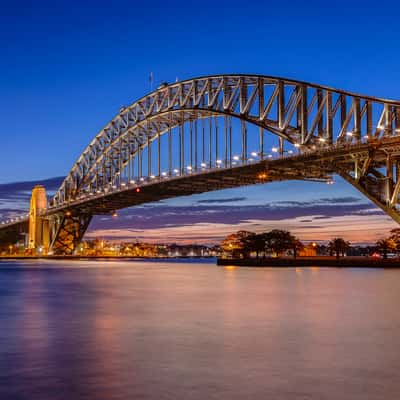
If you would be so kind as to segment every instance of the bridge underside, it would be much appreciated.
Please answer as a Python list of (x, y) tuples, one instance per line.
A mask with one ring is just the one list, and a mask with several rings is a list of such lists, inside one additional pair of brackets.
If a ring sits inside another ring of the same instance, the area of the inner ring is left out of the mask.
[(73, 215), (86, 214), (98, 215), (103, 214), (109, 214), (116, 210), (124, 208), (165, 199), (202, 193), (212, 191), (283, 180), (324, 180), (329, 179), (328, 175), (316, 169), (312, 170), (305, 166), (297, 170), (285, 165), (274, 166), (276, 162), (265, 161), (230, 169), (218, 169), (211, 172), (201, 172), (179, 177), (154, 180), (140, 186), (133, 185), (117, 190), (113, 193), (102, 194), (90, 197), (82, 201), (71, 202), (69, 209)]

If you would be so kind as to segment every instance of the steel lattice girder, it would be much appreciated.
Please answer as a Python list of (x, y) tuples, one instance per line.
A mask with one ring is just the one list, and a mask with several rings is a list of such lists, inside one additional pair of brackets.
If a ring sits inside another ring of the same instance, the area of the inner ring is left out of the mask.
[[(292, 143), (298, 143), (304, 149), (318, 149), (334, 143), (355, 143), (361, 141), (363, 136), (378, 139), (395, 135), (400, 128), (399, 103), (376, 98), (358, 95), (317, 85), (281, 78), (261, 76), (227, 75), (197, 78), (161, 87), (154, 92), (125, 108), (109, 123), (99, 133), (79, 158), (54, 198), (54, 204), (60, 204), (79, 194), (83, 186), (100, 174), (96, 169), (105, 164), (103, 159), (107, 158), (107, 167), (115, 176), (127, 162), (159, 135), (163, 134), (172, 127), (179, 126), (185, 121), (209, 117), (213, 115), (228, 115), (257, 125), (275, 134)], [(102, 177), (110, 178), (103, 170)]]
[(64, 254), (71, 255), (81, 241), (92, 218), (91, 214), (80, 213), (79, 215), (69, 215), (67, 216), (64, 214), (60, 216), (56, 215), (57, 218), (52, 218), (51, 221), (55, 224), (54, 229), (55, 233), (50, 247), (50, 251), (57, 255)]

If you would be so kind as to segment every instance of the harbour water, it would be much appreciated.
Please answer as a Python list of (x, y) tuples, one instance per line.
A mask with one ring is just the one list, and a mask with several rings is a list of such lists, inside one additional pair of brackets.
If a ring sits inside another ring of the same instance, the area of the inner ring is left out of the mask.
[(210, 262), (36, 261), (0, 262), (0, 399), (37, 399), (44, 400), (85, 399), (107, 400), (120, 399), (349, 399), (400, 399), (400, 270), (313, 268), (289, 268), (285, 269), (217, 267)]

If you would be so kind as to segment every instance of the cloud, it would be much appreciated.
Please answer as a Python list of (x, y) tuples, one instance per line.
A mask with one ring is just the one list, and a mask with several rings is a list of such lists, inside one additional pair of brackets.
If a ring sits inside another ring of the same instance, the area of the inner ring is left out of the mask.
[[(265, 205), (261, 206), (241, 206), (237, 205), (221, 206), (217, 205), (181, 206), (166, 206), (142, 209), (133, 208), (127, 209), (117, 219), (109, 218), (101, 220), (95, 217), (89, 228), (89, 235), (92, 236), (96, 234), (108, 237), (112, 236), (117, 238), (132, 237), (132, 228), (135, 228), (135, 238), (140, 230), (140, 237), (146, 237), (151, 240), (155, 237), (162, 241), (194, 241), (209, 240), (213, 238), (221, 239), (225, 233), (229, 233), (241, 229), (260, 231), (280, 227), (287, 229), (296, 229), (306, 236), (306, 232), (313, 232), (317, 240), (319, 231), (325, 232), (325, 225), (338, 235), (343, 235), (346, 229), (351, 230), (351, 226), (344, 227), (350, 220), (361, 226), (356, 220), (367, 221), (372, 216), (377, 216), (376, 221), (384, 225), (386, 231), (392, 228), (391, 222), (385, 218), (383, 212), (377, 209), (371, 210), (371, 204), (339, 204), (311, 205), (305, 207), (301, 205), (287, 205), (278, 207)], [(333, 222), (341, 220), (342, 226), (339, 230)], [(204, 229), (204, 235), (199, 235), (197, 227)], [(219, 226), (225, 227), (220, 233), (215, 229)], [(324, 225), (313, 223), (324, 219)], [(373, 226), (362, 228), (372, 230)], [(367, 233), (368, 238), (372, 233)], [(292, 221), (297, 221), (293, 225)]]
[(61, 185), (63, 178), (59, 177), (49, 179), (36, 181), (14, 182), (4, 184), (0, 184), (0, 196), (1, 204), (7, 204), (9, 200), (13, 202), (20, 200), (24, 201), (28, 201), (28, 204), (24, 203), (25, 207), (29, 207), (29, 201), (33, 187), (37, 185), (41, 185), (45, 186), (47, 193), (50, 194), (54, 193), (59, 187)]
[(307, 241), (317, 240), (322, 241), (327, 241), (336, 236), (340, 236), (354, 243), (371, 243), (387, 234), (388, 230), (397, 225), (393, 221), (389, 221), (381, 216), (359, 216), (354, 215), (345, 217), (341, 216), (332, 217), (322, 225), (301, 222), (301, 218), (294, 218), (282, 219), (278, 221), (269, 219), (248, 219), (236, 224), (228, 223), (197, 223), (189, 225), (171, 226), (160, 228), (128, 229), (124, 228), (118, 229), (92, 229), (87, 233), (87, 238), (99, 237), (118, 240), (143, 240), (151, 242), (168, 243), (190, 243), (213, 244), (218, 243), (229, 234), (241, 230), (247, 230), (257, 232), (267, 231), (276, 228), (288, 229), (302, 240)]
[(212, 199), (208, 199), (198, 200), (197, 203), (200, 204), (209, 204), (228, 203), (244, 201), (246, 200), (246, 197), (234, 197), (232, 198), (228, 198)]
[(319, 201), (321, 202), (333, 204), (342, 203), (342, 204), (347, 203), (358, 203), (363, 200), (361, 199), (356, 197), (349, 196), (345, 197), (338, 197), (324, 198), (320, 198)]

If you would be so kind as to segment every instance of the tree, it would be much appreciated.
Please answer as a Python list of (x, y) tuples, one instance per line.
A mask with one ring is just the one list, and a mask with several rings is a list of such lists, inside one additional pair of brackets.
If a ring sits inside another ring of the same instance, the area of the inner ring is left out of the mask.
[(388, 239), (389, 240), (392, 242), (392, 250), (396, 251), (398, 254), (400, 251), (400, 228), (395, 228), (390, 231), (390, 235)]
[(304, 246), (302, 242), (297, 238), (294, 236), (292, 236), (292, 244), (293, 256), (295, 260), (299, 251), (303, 250)]
[(339, 258), (341, 254), (343, 256), (350, 247), (350, 243), (344, 240), (343, 238), (338, 237), (333, 239), (329, 242), (328, 246), (332, 255), (333, 252), (336, 256), (336, 258)]
[(265, 243), (265, 247), (268, 251), (277, 255), (281, 254), (286, 251), (294, 248), (294, 243), (295, 239), (293, 235), (291, 235), (289, 231), (275, 229), (264, 234)]
[(243, 247), (248, 253), (252, 252), (256, 252), (256, 257), (259, 258), (260, 251), (261, 252), (265, 252), (265, 239), (264, 234), (260, 234), (252, 233), (251, 234), (247, 236), (242, 238), (241, 242), (243, 243)]
[(377, 241), (376, 244), (378, 250), (383, 253), (383, 258), (386, 259), (387, 259), (388, 252), (392, 250), (396, 250), (396, 242), (392, 238), (388, 238), (386, 239), (382, 239)]
[(246, 238), (251, 235), (253, 235), (253, 233), (246, 231), (238, 231), (238, 232), (227, 236), (221, 244), (221, 247), (224, 252), (229, 254), (233, 258), (242, 256), (245, 257), (250, 251), (246, 245)]

